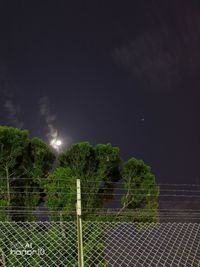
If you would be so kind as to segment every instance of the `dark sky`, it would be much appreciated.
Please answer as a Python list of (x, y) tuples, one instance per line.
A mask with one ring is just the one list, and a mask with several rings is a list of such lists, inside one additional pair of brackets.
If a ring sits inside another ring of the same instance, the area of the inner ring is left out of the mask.
[[(31, 136), (39, 136), (46, 141), (49, 129), (46, 124), (51, 123), (57, 129), (60, 136), (67, 142), (76, 142), (86, 140), (93, 144), (109, 142), (120, 148), (121, 155), (125, 160), (132, 156), (142, 159), (150, 165), (159, 182), (170, 183), (200, 183), (199, 155), (200, 151), (200, 116), (200, 1), (155, 1), (151, 0), (125, 1), (105, 1), (101, 0), (83, 1), (16, 1), (2, 0), (0, 4), (0, 77), (1, 81), (0, 118), (0, 124), (5, 125), (22, 126), (30, 131)], [(46, 113), (41, 113), (41, 105), (45, 105)]]

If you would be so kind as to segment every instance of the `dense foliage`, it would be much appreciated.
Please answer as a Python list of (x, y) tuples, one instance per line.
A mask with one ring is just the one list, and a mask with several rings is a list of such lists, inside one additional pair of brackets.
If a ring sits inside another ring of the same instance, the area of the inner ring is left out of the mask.
[(28, 132), (16, 128), (1, 126), (0, 129), (0, 184), (1, 188), (0, 195), (0, 199), (1, 211), (0, 216), (1, 220), (7, 219), (8, 220), (31, 220), (33, 217), (32, 212), (28, 212), (34, 209), (37, 204), (40, 197), (39, 191), (43, 189), (40, 186), (42, 179), (46, 177), (51, 169), (55, 157), (46, 144), (38, 138), (29, 139)]
[[(66, 190), (65, 189), (66, 194), (59, 194), (61, 189), (63, 192), (63, 187), (58, 189), (58, 195), (52, 194), (48, 196), (48, 205), (50, 209), (57, 208), (65, 213), (68, 211), (74, 210), (75, 206), (74, 198), (76, 200), (76, 180), (81, 179), (82, 205), (84, 210), (83, 214), (83, 218), (85, 218), (90, 214), (96, 214), (99, 209), (103, 207), (105, 201), (113, 195), (114, 181), (118, 180), (120, 176), (119, 166), (120, 160), (118, 148), (112, 147), (111, 144), (100, 144), (95, 147), (91, 146), (87, 141), (82, 143), (74, 144), (67, 150), (62, 153), (58, 158), (58, 167), (47, 181), (47, 191), (51, 188), (56, 188), (56, 180), (62, 177), (62, 185), (64, 182)], [(68, 197), (66, 199), (67, 191), (69, 191)], [(55, 199), (59, 197), (59, 201)], [(54, 215), (51, 216), (55, 219)], [(59, 204), (59, 207), (55, 206)]]
[[(131, 209), (135, 215), (134, 220), (139, 221), (149, 221), (149, 222), (158, 220), (158, 206), (159, 186), (156, 184), (155, 177), (152, 173), (150, 167), (146, 165), (142, 160), (137, 160), (136, 158), (132, 158), (124, 163), (122, 170), (122, 178), (124, 183), (125, 193), (121, 200), (123, 206), (122, 207), (121, 211), (128, 213)], [(134, 213), (133, 208), (135, 211)]]
[[(143, 161), (132, 158), (126, 162), (122, 161), (119, 155), (119, 149), (109, 144), (98, 144), (94, 146), (87, 142), (73, 144), (67, 149), (62, 152), (57, 158), (57, 165), (53, 171), (53, 164), (55, 156), (46, 144), (39, 138), (30, 138), (27, 131), (23, 131), (16, 128), (0, 126), (0, 204), (1, 208), (0, 217), (1, 220), (30, 220), (34, 219), (33, 211), (37, 205), (42, 192), (46, 193), (47, 197), (47, 205), (52, 219), (61, 221), (66, 220), (70, 220), (74, 217), (76, 210), (76, 180), (81, 179), (81, 186), (83, 215), (83, 219), (108, 220), (118, 220), (139, 221), (158, 221), (158, 201), (159, 189), (150, 168)], [(121, 198), (121, 207), (117, 213), (113, 214), (110, 209), (105, 208), (108, 201), (114, 198), (116, 185), (119, 180), (124, 186), (123, 195), (117, 196)]]
[[(87, 142), (74, 144), (68, 149), (63, 152), (58, 158), (58, 167), (48, 180), (48, 188), (56, 188), (56, 180), (62, 177), (62, 189), (58, 188), (58, 193), (61, 190), (66, 192), (66, 194), (51, 194), (48, 198), (48, 205), (51, 210), (58, 208), (63, 214), (69, 211), (74, 210), (75, 204), (76, 188), (76, 178), (81, 180), (83, 219), (107, 220), (146, 221), (158, 221), (158, 202), (159, 188), (156, 183), (155, 178), (151, 171), (150, 167), (146, 165), (143, 161), (132, 158), (129, 161), (122, 163), (119, 154), (119, 149), (109, 144), (99, 144), (94, 147)], [(106, 202), (114, 197), (116, 183), (120, 180), (124, 187), (124, 195), (120, 195), (122, 206), (118, 213), (114, 213), (109, 209), (104, 209)], [(55, 220), (55, 214), (51, 216)], [(68, 191), (70, 192), (67, 198), (66, 197)], [(55, 206), (59, 203), (59, 207)], [(64, 190), (64, 183), (66, 187)]]

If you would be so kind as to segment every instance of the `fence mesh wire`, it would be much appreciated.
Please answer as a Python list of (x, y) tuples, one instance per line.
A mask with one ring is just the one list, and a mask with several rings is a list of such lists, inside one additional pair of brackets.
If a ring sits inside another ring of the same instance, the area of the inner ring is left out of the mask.
[[(153, 266), (194, 267), (200, 266), (200, 225), (192, 223), (164, 223), (158, 224), (147, 223), (143, 224), (131, 223), (107, 223), (85, 222), (83, 229), (85, 266), (129, 266), (146, 267)], [(91, 249), (93, 245), (93, 251)]]
[(77, 250), (77, 236), (76, 223), (72, 222), (34, 222), (0, 222), (0, 249), (1, 261), (0, 266), (5, 267), (52, 267), (57, 266), (62, 267), (70, 266), (68, 267), (77, 266), (78, 257)]
[[(112, 222), (83, 221), (84, 267), (99, 267), (108, 266), (112, 267), (123, 266), (152, 267), (156, 266), (160, 267), (164, 266), (179, 267), (200, 267), (200, 224), (196, 223), (134, 223)], [(0, 222), (0, 249), (1, 261), (0, 266), (5, 267), (31, 267), (35, 266), (44, 267), (65, 267), (63, 266), (72, 267), (78, 266), (77, 237), (77, 233), (76, 222)]]

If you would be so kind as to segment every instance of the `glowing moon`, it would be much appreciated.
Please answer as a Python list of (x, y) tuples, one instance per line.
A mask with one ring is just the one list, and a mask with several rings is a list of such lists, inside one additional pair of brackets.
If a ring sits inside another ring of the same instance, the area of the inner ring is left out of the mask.
[(59, 150), (60, 149), (62, 145), (62, 141), (59, 139), (55, 138), (50, 141), (50, 144), (54, 149)]

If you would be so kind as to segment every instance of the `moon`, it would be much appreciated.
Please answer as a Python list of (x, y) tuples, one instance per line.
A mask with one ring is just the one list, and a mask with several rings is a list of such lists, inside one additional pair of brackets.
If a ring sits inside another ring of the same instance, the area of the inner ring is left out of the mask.
[(63, 143), (62, 140), (55, 138), (50, 141), (50, 145), (56, 150), (59, 151)]

